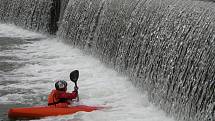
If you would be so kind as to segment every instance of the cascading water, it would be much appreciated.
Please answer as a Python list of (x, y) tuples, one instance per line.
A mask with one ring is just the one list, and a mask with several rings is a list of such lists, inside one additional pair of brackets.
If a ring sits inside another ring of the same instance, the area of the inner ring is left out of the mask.
[[(174, 115), (178, 120), (197, 121), (210, 121), (215, 120), (215, 56), (215, 15), (215, 4), (210, 2), (187, 0), (63, 0), (60, 2), (57, 0), (36, 1), (26, 0), (22, 8), (20, 0), (15, 0), (16, 4), (11, 1), (0, 0), (0, 17), (3, 21), (8, 20), (10, 22), (23, 27), (44, 32), (50, 32), (50, 23), (56, 24), (54, 28), (59, 27), (57, 36), (63, 39), (68, 43), (73, 45), (78, 46), (91, 52), (100, 58), (104, 62), (110, 65), (120, 72), (127, 74), (135, 85), (148, 92), (148, 96), (149, 100), (159, 106), (169, 114)], [(57, 12), (50, 8), (56, 8)], [(38, 4), (27, 4), (30, 2)], [(30, 5), (35, 7), (25, 7)], [(53, 22), (51, 18), (55, 18)], [(33, 20), (41, 20), (36, 22)], [(31, 27), (26, 26), (30, 24)], [(39, 27), (32, 27), (34, 25)]]
[(132, 81), (141, 88), (147, 90), (151, 102), (153, 102), (170, 114), (174, 115), (178, 119), (198, 121), (206, 121), (215, 120), (214, 112), (215, 110), (215, 37), (215, 15), (215, 4), (200, 1), (180, 0), (91, 0), (70, 0), (66, 10), (58, 32), (58, 36), (73, 44), (89, 50), (100, 57), (102, 61), (108, 63), (121, 72), (130, 75)]
[(69, 79), (69, 73), (73, 70), (78, 69), (80, 72), (80, 78), (78, 79), (80, 104), (91, 105), (96, 105), (111, 106), (111, 108), (106, 110), (96, 111), (88, 113), (84, 112), (80, 112), (72, 115), (45, 118), (39, 120), (50, 121), (93, 121), (165, 121), (175, 121), (169, 117), (165, 117), (165, 113), (156, 108), (147, 101), (147, 96), (138, 92), (131, 84), (126, 77), (106, 67), (99, 61), (94, 58), (88, 56), (79, 50), (64, 44), (58, 39), (54, 38), (47, 38), (46, 36), (24, 30), (8, 25), (0, 24), (0, 65), (1, 63), (0, 72), (0, 120), (7, 121), (7, 109), (13, 107), (17, 107), (41, 105), (47, 105), (47, 96), (54, 87), (54, 82), (51, 80), (60, 79), (68, 80), (68, 90), (71, 91), (74, 85)]
[(57, 21), (59, 20), (60, 8), (60, 4), (59, 0), (12, 0), (0, 0), (0, 20), (5, 22), (8, 23), (12, 23), (19, 26), (36, 31), (40, 31), (41, 32), (54, 34), (57, 30)]

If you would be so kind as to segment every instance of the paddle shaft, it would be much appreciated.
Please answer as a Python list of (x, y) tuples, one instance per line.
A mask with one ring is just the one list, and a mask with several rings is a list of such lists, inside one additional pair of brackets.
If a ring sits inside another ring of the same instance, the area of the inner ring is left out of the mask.
[[(79, 102), (79, 93), (77, 96), (77, 102)], [(75, 85), (78, 89), (77, 83), (76, 81)]]

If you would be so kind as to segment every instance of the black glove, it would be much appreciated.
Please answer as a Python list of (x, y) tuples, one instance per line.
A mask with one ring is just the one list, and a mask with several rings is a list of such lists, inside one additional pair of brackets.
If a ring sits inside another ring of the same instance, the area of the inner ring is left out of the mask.
[(78, 88), (79, 89), (77, 86), (74, 86), (74, 91), (78, 92)]

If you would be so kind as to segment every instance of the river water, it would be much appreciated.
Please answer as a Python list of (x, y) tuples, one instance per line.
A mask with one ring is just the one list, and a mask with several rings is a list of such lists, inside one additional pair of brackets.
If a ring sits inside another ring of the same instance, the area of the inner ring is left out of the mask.
[(97, 59), (85, 54), (79, 49), (63, 44), (59, 39), (21, 29), (12, 25), (0, 24), (0, 108), (0, 121), (10, 120), (7, 117), (7, 112), (9, 108), (14, 107), (45, 105), (47, 104), (47, 95), (54, 87), (54, 80), (59, 79), (67, 80), (68, 84), (68, 90), (72, 92), (74, 84), (69, 81), (69, 73), (73, 70), (78, 69), (80, 72), (80, 76), (78, 81), (80, 98), (79, 104), (105, 106), (111, 107), (111, 108), (88, 113), (84, 112), (80, 112), (72, 115), (52, 117), (48, 117), (40, 120), (49, 121), (53, 120), (58, 121), (174, 121), (173, 117), (167, 117), (165, 113), (148, 102), (147, 98), (147, 94), (140, 93), (129, 81), (126, 77), (109, 68), (104, 65)]

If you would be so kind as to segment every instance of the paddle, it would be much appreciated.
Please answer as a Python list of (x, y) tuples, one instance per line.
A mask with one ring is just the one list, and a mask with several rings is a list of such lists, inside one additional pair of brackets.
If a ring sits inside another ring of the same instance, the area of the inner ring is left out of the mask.
[[(77, 81), (79, 77), (79, 71), (77, 70), (75, 70), (71, 72), (70, 75), (70, 80), (75, 83), (75, 87), (79, 87), (77, 85)], [(79, 95), (77, 98), (77, 101), (79, 101)]]

